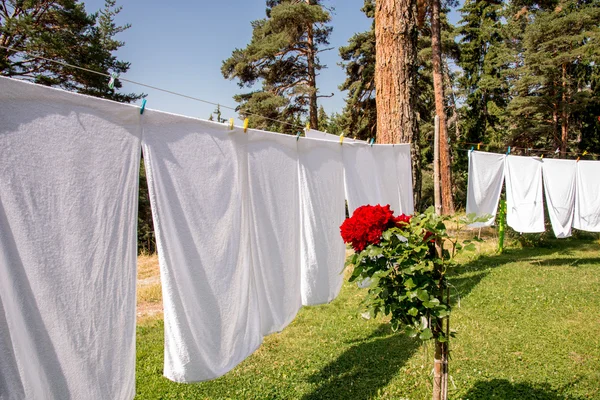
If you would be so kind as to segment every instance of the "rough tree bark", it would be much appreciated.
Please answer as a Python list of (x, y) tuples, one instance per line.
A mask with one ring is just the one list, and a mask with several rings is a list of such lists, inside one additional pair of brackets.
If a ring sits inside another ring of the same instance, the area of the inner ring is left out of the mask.
[(441, 32), (440, 15), (440, 0), (432, 0), (431, 4), (432, 8), (431, 24), (432, 34), (432, 57), (433, 71), (434, 91), (436, 111), (440, 121), (440, 131), (439, 135), (440, 141), (440, 174), (442, 191), (442, 214), (450, 214), (454, 213), (454, 207), (452, 195), (451, 169), (450, 148), (448, 141), (447, 120), (444, 105), (444, 95), (442, 65)]
[[(309, 120), (311, 129), (318, 129), (318, 116), (317, 99), (316, 76), (315, 64), (316, 52), (314, 44), (314, 39), (313, 26), (308, 24), (307, 31), (307, 60), (308, 80), (308, 84), (311, 90), (309, 97)], [(306, 0), (307, 4), (311, 5), (311, 0)]]
[(413, 140), (417, 125), (415, 107), (416, 47), (417, 32), (416, 15), (416, 0), (378, 0), (376, 4), (375, 17), (376, 53), (375, 85), (376, 89), (377, 119), (377, 143), (408, 143)]
[(417, 0), (377, 0), (375, 11), (376, 62), (375, 77), (377, 116), (377, 143), (383, 144), (396, 143), (412, 143), (411, 149), (413, 173), (413, 183), (416, 207), (420, 203), (421, 175), (421, 169), (418, 124), (416, 112), (416, 78), (417, 34)]
[(568, 118), (569, 116), (567, 110), (567, 65), (563, 63), (562, 66), (562, 96), (561, 119), (561, 137), (560, 150), (562, 158), (566, 158), (566, 154), (568, 141)]

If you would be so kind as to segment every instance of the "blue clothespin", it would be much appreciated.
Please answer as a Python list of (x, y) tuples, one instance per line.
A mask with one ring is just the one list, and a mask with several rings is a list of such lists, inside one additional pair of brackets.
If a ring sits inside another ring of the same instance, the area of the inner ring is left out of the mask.
[(471, 146), (470, 151), (471, 152), (475, 151), (474, 150), (474, 146)]
[(506, 154), (509, 155), (511, 151), (511, 146), (508, 146), (508, 149)]
[(299, 130), (296, 136), (296, 140), (298, 141), (300, 137), (301, 133)]
[(147, 102), (146, 99), (143, 99), (140, 110), (140, 114), (143, 114), (145, 109), (146, 103)]
[(370, 140), (370, 144), (372, 148), (375, 138), (371, 138)]

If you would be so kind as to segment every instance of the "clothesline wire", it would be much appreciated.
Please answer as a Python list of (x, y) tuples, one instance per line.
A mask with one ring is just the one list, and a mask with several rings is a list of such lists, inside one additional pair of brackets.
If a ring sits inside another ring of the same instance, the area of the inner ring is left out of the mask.
[[(561, 153), (560, 151), (557, 153), (556, 150), (541, 149), (520, 147), (515, 146), (511, 146), (510, 145), (511, 150), (523, 150), (528, 152), (548, 154), (558, 154)], [(463, 142), (458, 142), (464, 145), (483, 146), (492, 146), (494, 145), (487, 144), (480, 142), (481, 143)], [(564, 153), (577, 156), (583, 156), (583, 153), (567, 151)], [(600, 157), (600, 155), (592, 153), (586, 152), (585, 156), (591, 156)], [(470, 151), (470, 149), (460, 149), (457, 150), (466, 151)], [(495, 146), (501, 148), (502, 146)], [(508, 146), (504, 146), (505, 147), (510, 147)]]
[[(117, 76), (116, 79), (133, 84), (162, 92), (200, 102), (228, 109), (239, 113), (239, 111), (235, 108), (227, 106), (217, 103), (205, 100), (184, 94), (146, 84)], [(24, 53), (32, 57), (68, 67), (77, 69), (102, 76), (110, 78), (113, 77), (109, 74), (74, 65), (60, 61), (50, 59), (40, 56), (31, 54), (27, 50), (12, 48), (6, 46), (0, 45), (0, 48), (10, 51)], [(283, 124), (296, 128), (298, 128), (303, 132), (305, 128), (291, 123), (267, 117), (256, 113), (244, 112), (243, 114), (251, 116), (256, 116), (273, 122), (277, 122)]]

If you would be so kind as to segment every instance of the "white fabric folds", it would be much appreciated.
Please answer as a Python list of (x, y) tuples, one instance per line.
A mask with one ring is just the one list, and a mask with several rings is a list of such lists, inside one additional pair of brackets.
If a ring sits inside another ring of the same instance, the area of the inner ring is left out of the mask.
[(494, 224), (502, 188), (504, 182), (505, 164), (506, 155), (475, 151), (470, 151), (468, 157), (469, 157), (468, 176), (468, 185), (466, 209), (466, 214), (475, 214), (478, 218), (487, 215), (491, 215), (490, 219), (484, 222), (476, 222), (468, 226), (472, 228), (477, 228), (490, 226)]
[(135, 394), (135, 313), (137, 189), (140, 155), (139, 110), (134, 107), (0, 77), (0, 399), (132, 399)]
[(350, 216), (359, 207), (367, 204), (374, 205), (379, 204), (383, 206), (389, 204), (395, 215), (403, 214), (410, 214), (414, 213), (412, 182), (412, 171), (410, 153), (410, 145), (367, 145), (360, 143), (342, 145), (346, 197)]
[(576, 193), (576, 197), (573, 227), (580, 230), (595, 232), (600, 232), (600, 161), (590, 161), (580, 160), (577, 164)]
[(573, 160), (544, 159), (542, 164), (544, 188), (547, 207), (554, 234), (558, 238), (566, 238), (571, 236), (571, 230), (573, 221), (575, 204), (577, 161)]
[(252, 228), (251, 241), (252, 260), (259, 303), (262, 332), (265, 335), (282, 330), (294, 319), (302, 304), (301, 297), (300, 225), (297, 139), (293, 136), (252, 130), (248, 130), (248, 165), (251, 224)]
[(344, 144), (342, 148), (344, 167), (345, 190), (349, 213), (351, 216), (358, 207), (369, 204), (374, 205), (379, 204), (384, 205), (388, 203), (382, 204), (381, 183), (372, 149), (368, 146), (363, 144)]
[[(337, 141), (339, 144), (340, 136), (320, 131), (311, 129), (305, 132), (305, 137), (313, 139), (325, 140), (332, 141)], [(356, 139), (348, 138), (344, 137), (343, 142), (344, 143), (364, 142), (365, 141), (354, 140)]]
[(247, 203), (247, 135), (237, 131), (232, 132), (222, 125), (149, 110), (144, 113), (144, 157), (148, 180), (161, 272), (165, 328), (165, 377), (178, 382), (192, 382), (213, 379), (227, 372), (257, 349), (262, 341), (258, 304), (254, 287), (251, 265)]
[(393, 146), (395, 151), (396, 163), (396, 169), (398, 189), (400, 201), (400, 210), (395, 210), (397, 215), (403, 213), (403, 214), (410, 215), (414, 213), (414, 201), (413, 186), (412, 169), (411, 148), (411, 144), (397, 144)]
[(505, 175), (507, 206), (507, 224), (517, 232), (526, 233), (537, 233), (544, 232), (545, 228), (544, 223), (544, 217), (542, 183), (542, 161), (538, 158), (508, 155), (506, 158), (506, 168)]
[(342, 286), (345, 255), (345, 245), (340, 235), (339, 227), (345, 219), (345, 212), (342, 149), (339, 143), (302, 139), (298, 140), (301, 225), (302, 229), (301, 248), (302, 266), (301, 273), (302, 305), (311, 305), (327, 303), (336, 298)]

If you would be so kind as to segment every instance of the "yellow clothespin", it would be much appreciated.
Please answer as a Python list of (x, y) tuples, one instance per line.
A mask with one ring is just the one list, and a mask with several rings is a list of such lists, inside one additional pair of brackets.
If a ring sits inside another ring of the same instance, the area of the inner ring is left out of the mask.
[(249, 123), (249, 119), (247, 118), (244, 119), (243, 127), (244, 133), (247, 133), (247, 131)]
[(477, 150), (480, 150), (481, 142), (477, 144)]
[(306, 131), (310, 130), (310, 123), (309, 121), (306, 125)]
[(544, 155), (542, 154), (540, 158), (543, 159)]
[(232, 130), (233, 130), (234, 126), (234, 118), (230, 118), (229, 121), (229, 129)]
[(583, 152), (582, 155), (583, 156), (587, 155), (588, 154), (587, 150)]
[(343, 144), (344, 137), (344, 133), (341, 133), (340, 138), (340, 144)]

